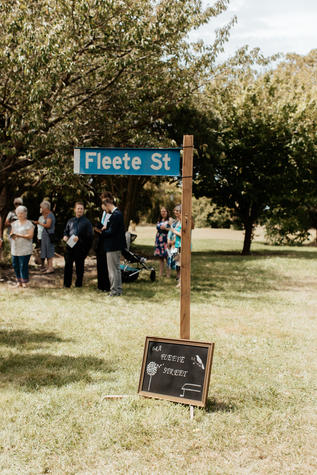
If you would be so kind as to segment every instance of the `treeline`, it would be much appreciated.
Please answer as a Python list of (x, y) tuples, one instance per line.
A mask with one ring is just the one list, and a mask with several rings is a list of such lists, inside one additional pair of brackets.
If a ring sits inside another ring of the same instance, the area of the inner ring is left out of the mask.
[[(222, 50), (234, 20), (216, 34), (213, 44), (191, 43), (188, 39), (189, 32), (220, 14), (228, 4), (228, 0), (219, 0), (203, 11), (200, 0), (138, 0), (131, 2), (123, 0), (78, 0), (74, 2), (42, 0), (10, 0), (1, 3), (0, 28), (0, 127), (0, 213), (3, 217), (11, 207), (13, 197), (22, 194), (33, 218), (37, 216), (39, 203), (45, 196), (52, 201), (58, 221), (65, 222), (71, 213), (72, 204), (79, 198), (85, 200), (91, 219), (98, 213), (100, 192), (105, 189), (110, 189), (119, 200), (126, 222), (147, 215), (151, 220), (157, 212), (159, 197), (154, 193), (162, 182), (153, 177), (86, 177), (73, 175), (73, 148), (80, 146), (130, 147), (167, 146), (182, 146), (182, 134), (193, 134), (195, 142), (194, 191), (196, 197), (207, 197), (219, 210), (224, 208), (230, 219), (240, 221), (245, 230), (244, 253), (249, 253), (255, 224), (269, 219), (272, 230), (287, 236), (306, 232), (316, 218), (316, 92), (317, 50), (305, 57), (294, 55), (267, 60), (257, 51), (240, 50), (234, 58), (217, 67), (215, 62), (218, 52)], [(172, 190), (169, 195), (171, 206), (176, 198)]]

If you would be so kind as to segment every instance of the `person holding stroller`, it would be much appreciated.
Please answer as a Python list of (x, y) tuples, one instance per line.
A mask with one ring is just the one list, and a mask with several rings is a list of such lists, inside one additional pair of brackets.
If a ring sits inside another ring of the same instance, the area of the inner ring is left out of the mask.
[(64, 257), (65, 261), (64, 274), (64, 287), (67, 288), (71, 287), (72, 281), (73, 265), (75, 261), (76, 275), (75, 287), (82, 287), (84, 271), (84, 262), (92, 245), (93, 235), (93, 230), (91, 222), (84, 215), (85, 210), (83, 202), (76, 202), (74, 209), (75, 217), (68, 220), (64, 232), (63, 241), (66, 242), (66, 248)]

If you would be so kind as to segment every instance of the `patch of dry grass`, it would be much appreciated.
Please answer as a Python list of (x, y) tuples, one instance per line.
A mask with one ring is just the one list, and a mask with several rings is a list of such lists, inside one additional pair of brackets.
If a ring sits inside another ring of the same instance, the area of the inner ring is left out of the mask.
[[(315, 474), (317, 470), (316, 451), (316, 315), (317, 301), (316, 250), (312, 248), (270, 248), (257, 241), (254, 256), (243, 258), (237, 254), (242, 244), (235, 233), (228, 240), (197, 229), (192, 259), (191, 337), (195, 340), (212, 341), (216, 343), (207, 408), (195, 410), (194, 420), (190, 420), (188, 406), (140, 398), (136, 395), (145, 336), (179, 337), (179, 294), (172, 280), (163, 279), (152, 284), (145, 272), (134, 284), (125, 285), (125, 296), (120, 299), (109, 299), (95, 290), (94, 276), (90, 274), (86, 288), (67, 291), (61, 288), (49, 289), (8, 290), (4, 283), (0, 288), (0, 472), (7, 474), (145, 473), (235, 474)], [(152, 228), (138, 231), (141, 250), (150, 255), (154, 233)], [(130, 397), (119, 400), (104, 400), (104, 394), (124, 394)]]

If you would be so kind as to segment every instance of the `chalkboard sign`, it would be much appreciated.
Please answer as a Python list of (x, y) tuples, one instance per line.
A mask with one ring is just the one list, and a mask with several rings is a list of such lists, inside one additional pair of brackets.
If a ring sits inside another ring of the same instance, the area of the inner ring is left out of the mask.
[(142, 366), (139, 385), (138, 393), (144, 396), (171, 400), (171, 401), (204, 407), (207, 399), (214, 344), (210, 343), (195, 342), (190, 340), (180, 340), (151, 337), (146, 337)]

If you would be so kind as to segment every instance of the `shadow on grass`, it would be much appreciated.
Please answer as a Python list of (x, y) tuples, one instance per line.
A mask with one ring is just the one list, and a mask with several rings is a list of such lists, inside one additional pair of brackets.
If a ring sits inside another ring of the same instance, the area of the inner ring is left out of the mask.
[(63, 342), (67, 341), (68, 342), (72, 340), (66, 340), (59, 337), (53, 332), (31, 332), (27, 330), (16, 330), (14, 331), (0, 330), (0, 345), (5, 345), (14, 347), (25, 346), (31, 349), (32, 348), (41, 344), (47, 344)]
[[(192, 263), (192, 289), (194, 298), (208, 294), (209, 290), (219, 292), (225, 291), (227, 296), (244, 298), (252, 294), (263, 294), (269, 291), (291, 290), (298, 287), (298, 281), (294, 278), (294, 274), (287, 272), (290, 255), (281, 253), (283, 259), (285, 256), (285, 262), (273, 263), (272, 266), (268, 264), (269, 256), (265, 255), (250, 256), (246, 258), (238, 255), (233, 255), (229, 258), (227, 254), (216, 253), (212, 252), (201, 252), (193, 254)], [(292, 257), (296, 257), (300, 258), (308, 254), (313, 261), (317, 256), (316, 252), (310, 253), (300, 252), (296, 251)], [(309, 283), (305, 280), (305, 286), (314, 285), (314, 282)]]
[(240, 251), (227, 251), (217, 250), (199, 251), (195, 251), (191, 254), (196, 257), (211, 257), (213, 258), (218, 256), (221, 257), (236, 257), (243, 262), (252, 259), (257, 259), (273, 257), (298, 258), (296, 259), (316, 259), (317, 255), (317, 250), (304, 250), (308, 248), (296, 248), (292, 249), (288, 248), (284, 249), (278, 248), (275, 251), (271, 248), (266, 250), (265, 249), (257, 250), (252, 251), (250, 255), (242, 255)]
[(206, 407), (205, 408), (206, 412), (218, 412), (231, 413), (237, 410), (237, 407), (233, 404), (227, 404), (223, 402), (219, 401), (215, 399), (207, 399)]
[[(262, 249), (251, 249), (251, 254), (244, 256), (241, 254), (241, 250), (213, 250), (193, 251), (191, 255), (196, 256), (214, 257), (218, 256), (237, 257), (242, 260), (246, 260), (254, 258), (279, 257), (312, 259), (317, 257), (317, 247), (308, 246), (294, 247), (276, 247), (268, 246), (264, 243), (258, 242), (254, 245), (260, 245)], [(154, 246), (139, 244), (135, 244), (131, 250), (138, 255), (142, 256), (155, 261), (153, 254), (154, 252)]]
[(90, 356), (80, 356), (58, 355), (47, 353), (27, 353), (26, 351), (42, 347), (47, 344), (62, 343), (72, 341), (68, 339), (63, 339), (52, 332), (31, 332), (27, 330), (0, 330), (0, 346), (5, 347), (15, 348), (15, 351), (21, 350), (21, 353), (8, 352), (8, 348), (6, 350), (6, 356), (0, 356), (0, 386), (9, 385), (19, 386), (31, 391), (36, 390), (42, 387), (51, 386), (60, 387), (67, 384), (82, 381), (86, 383), (92, 383), (95, 378), (92, 373), (99, 372), (99, 378), (115, 370), (113, 366), (108, 362), (103, 359)]
[(0, 358), (0, 387), (8, 384), (21, 387), (31, 391), (50, 386), (61, 387), (68, 384), (81, 381), (85, 383), (92, 383), (95, 379), (90, 372), (100, 372), (104, 375), (115, 370), (109, 363), (102, 359), (89, 356), (80, 356), (76, 357), (64, 355), (61, 356), (47, 353), (42, 354), (25, 354), (11, 355), (5, 358)]

